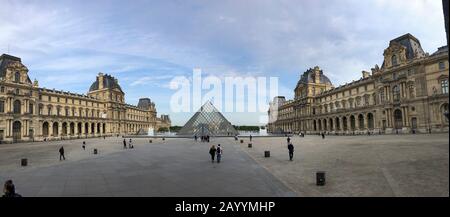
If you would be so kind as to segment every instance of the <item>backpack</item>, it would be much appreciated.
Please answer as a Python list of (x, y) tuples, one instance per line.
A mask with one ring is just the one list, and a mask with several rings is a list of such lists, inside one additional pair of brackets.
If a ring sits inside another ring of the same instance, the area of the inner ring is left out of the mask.
[(219, 146), (216, 150), (217, 154), (221, 154), (221, 148)]

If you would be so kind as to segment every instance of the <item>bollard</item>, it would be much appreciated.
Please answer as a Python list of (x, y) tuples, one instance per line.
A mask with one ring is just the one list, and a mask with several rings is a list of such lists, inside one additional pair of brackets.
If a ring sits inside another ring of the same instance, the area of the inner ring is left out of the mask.
[(96, 155), (98, 152), (98, 150), (96, 149), (94, 149), (93, 153)]
[(25, 158), (21, 159), (21, 166), (27, 166), (27, 160), (28, 159)]
[(325, 172), (323, 171), (318, 171), (316, 174), (316, 185), (319, 186), (324, 186), (326, 182), (325, 181)]
[(252, 148), (252, 143), (248, 143), (248, 148)]
[(241, 139), (240, 142), (241, 143), (245, 142)]
[(271, 157), (270, 156), (270, 151), (265, 151), (264, 153), (264, 157), (267, 158)]

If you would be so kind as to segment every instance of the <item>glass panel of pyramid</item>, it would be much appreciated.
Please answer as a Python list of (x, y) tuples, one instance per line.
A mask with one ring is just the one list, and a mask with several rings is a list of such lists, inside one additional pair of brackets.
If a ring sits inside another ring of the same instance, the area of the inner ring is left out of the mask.
[(231, 136), (238, 135), (238, 133), (228, 120), (218, 111), (210, 101), (208, 101), (195, 113), (177, 134), (178, 135), (188, 135), (193, 136), (195, 135), (200, 136), (204, 135), (217, 136), (225, 136), (229, 135)]

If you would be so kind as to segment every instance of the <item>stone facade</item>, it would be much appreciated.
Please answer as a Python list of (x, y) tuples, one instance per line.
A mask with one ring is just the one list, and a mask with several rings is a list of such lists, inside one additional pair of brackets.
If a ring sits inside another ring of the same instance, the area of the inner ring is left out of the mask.
[(268, 131), (273, 133), (288, 132), (299, 132), (314, 133), (325, 132), (335, 134), (397, 133), (436, 132), (448, 132), (448, 120), (445, 116), (448, 112), (448, 104), (449, 100), (448, 85), (449, 66), (448, 59), (448, 46), (442, 47), (430, 55), (422, 50), (419, 40), (410, 34), (406, 34), (390, 41), (389, 46), (384, 51), (384, 60), (382, 66), (375, 65), (371, 72), (363, 71), (361, 79), (335, 88), (319, 67), (307, 70), (301, 77), (295, 89), (295, 99), (286, 101), (283, 97), (276, 97), (269, 107), (269, 116)]
[[(170, 119), (158, 119), (154, 103), (147, 98), (141, 99), (137, 107), (125, 103), (125, 94), (115, 78), (107, 74), (99, 73), (95, 82), (91, 85), (89, 92), (85, 95), (50, 89), (40, 88), (37, 81), (32, 82), (29, 77), (27, 67), (23, 65), (20, 58), (4, 54), (0, 58), (0, 142), (7, 143), (25, 141), (35, 141), (80, 138), (129, 134), (134, 134), (149, 128), (157, 129), (159, 125), (170, 126)], [(141, 104), (141, 100), (146, 102)]]

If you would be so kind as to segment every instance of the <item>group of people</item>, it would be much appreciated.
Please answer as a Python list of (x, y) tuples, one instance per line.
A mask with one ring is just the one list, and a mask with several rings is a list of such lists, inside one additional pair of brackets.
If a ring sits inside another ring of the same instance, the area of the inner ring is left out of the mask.
[[(202, 142), (210, 142), (210, 136), (208, 135), (204, 136), (206, 135), (204, 135), (200, 136), (201, 143)], [(196, 135), (194, 135), (194, 140), (197, 141), (198, 141), (198, 136)]]
[(217, 163), (220, 163), (223, 152), (223, 149), (219, 143), (217, 146), (217, 149), (213, 144), (211, 147), (209, 151), (209, 153), (211, 156), (212, 163), (214, 163), (215, 156), (217, 156), (216, 161), (217, 159)]
[[(133, 149), (134, 147), (132, 144), (132, 139), (131, 138), (129, 139), (128, 148)], [(127, 143), (125, 138), (123, 141), (123, 148), (126, 149), (127, 149)]]

